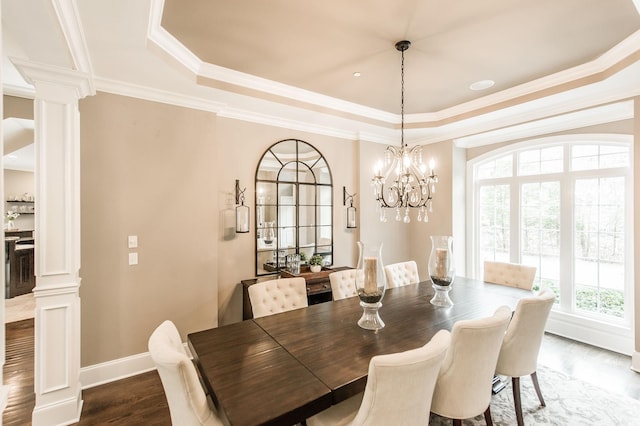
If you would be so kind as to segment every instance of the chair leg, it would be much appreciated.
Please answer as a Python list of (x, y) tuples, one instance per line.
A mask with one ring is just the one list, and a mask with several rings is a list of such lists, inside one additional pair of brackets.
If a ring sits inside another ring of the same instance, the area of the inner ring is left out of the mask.
[(541, 392), (537, 378), (537, 375), (535, 371), (531, 374), (531, 378), (534, 385), (534, 387), (542, 407), (546, 406)]
[(520, 382), (519, 377), (512, 377), (512, 389), (514, 401), (517, 423), (518, 426), (524, 426), (521, 401), (520, 386)]
[(488, 406), (484, 413), (485, 421), (487, 426), (493, 426), (492, 417), (490, 411), (490, 406)]

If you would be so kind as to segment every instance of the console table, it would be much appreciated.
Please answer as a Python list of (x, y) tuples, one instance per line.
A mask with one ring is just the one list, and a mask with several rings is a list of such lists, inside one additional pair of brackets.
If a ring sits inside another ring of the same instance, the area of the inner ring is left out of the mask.
[(332, 297), (329, 274), (335, 272), (353, 268), (344, 266), (332, 268), (325, 267), (319, 272), (314, 273), (308, 271), (308, 267), (302, 267), (300, 274), (293, 274), (286, 270), (281, 270), (279, 274), (258, 277), (241, 281), (243, 288), (243, 320), (252, 319), (253, 315), (251, 304), (248, 293), (248, 288), (255, 283), (281, 278), (301, 277), (305, 279), (307, 287), (307, 296), (309, 305), (331, 301)]

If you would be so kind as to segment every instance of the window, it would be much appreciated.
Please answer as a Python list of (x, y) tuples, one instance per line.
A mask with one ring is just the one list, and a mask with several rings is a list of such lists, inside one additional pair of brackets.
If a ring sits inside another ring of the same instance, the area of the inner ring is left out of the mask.
[(475, 276), (481, 277), (484, 259), (526, 264), (538, 268), (534, 288), (549, 286), (555, 291), (557, 298), (554, 311), (624, 327), (630, 326), (632, 313), (630, 300), (631, 268), (625, 262), (629, 257), (631, 242), (626, 239), (631, 221), (631, 141), (617, 139), (610, 141), (604, 135), (599, 141), (557, 139), (550, 143), (548, 138), (537, 145), (532, 141), (510, 147), (474, 160), (470, 164), (473, 204), (473, 247), (470, 251), (471, 268)]

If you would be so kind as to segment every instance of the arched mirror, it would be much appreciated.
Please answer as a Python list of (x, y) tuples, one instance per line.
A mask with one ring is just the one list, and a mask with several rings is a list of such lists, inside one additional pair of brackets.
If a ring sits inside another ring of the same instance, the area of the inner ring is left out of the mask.
[(321, 153), (308, 143), (298, 139), (288, 139), (275, 143), (263, 154), (256, 171), (256, 262), (256, 275), (270, 274), (285, 268), (286, 256), (290, 254), (300, 254), (309, 259), (315, 254), (322, 256), (324, 265), (333, 265), (333, 229), (332, 225), (333, 207), (332, 175), (328, 165)]

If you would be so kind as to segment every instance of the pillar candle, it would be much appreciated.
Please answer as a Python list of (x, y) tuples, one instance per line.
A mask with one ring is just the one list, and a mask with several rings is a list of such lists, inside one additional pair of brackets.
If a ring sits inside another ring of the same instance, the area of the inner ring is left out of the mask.
[(436, 272), (435, 276), (439, 278), (443, 278), (447, 277), (447, 268), (448, 252), (446, 249), (436, 248)]
[(373, 294), (377, 292), (377, 258), (373, 257), (364, 257), (364, 292), (368, 294)]

